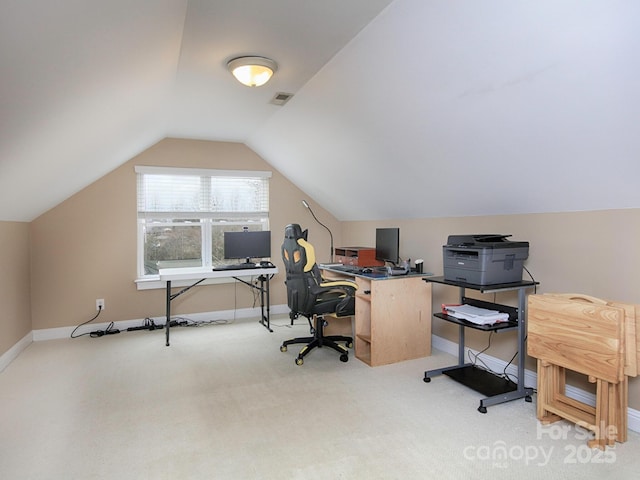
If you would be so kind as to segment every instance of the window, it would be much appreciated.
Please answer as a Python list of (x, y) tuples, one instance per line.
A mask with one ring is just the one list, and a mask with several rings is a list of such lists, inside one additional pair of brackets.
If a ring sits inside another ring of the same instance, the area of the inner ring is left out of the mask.
[(157, 276), (159, 269), (168, 268), (211, 266), (223, 262), (223, 231), (240, 231), (246, 227), (250, 230), (269, 230), (269, 179), (272, 172), (210, 170), (138, 166), (135, 169), (137, 176), (138, 247), (138, 278)]

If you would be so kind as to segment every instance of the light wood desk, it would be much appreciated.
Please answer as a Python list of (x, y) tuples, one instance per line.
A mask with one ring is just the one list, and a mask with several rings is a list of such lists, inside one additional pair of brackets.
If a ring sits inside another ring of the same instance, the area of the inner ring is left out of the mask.
[(384, 365), (429, 356), (431, 352), (431, 285), (423, 281), (425, 274), (411, 274), (391, 277), (381, 273), (351, 273), (337, 270), (329, 266), (320, 266), (326, 278), (354, 278), (358, 286), (356, 293), (355, 319), (354, 324), (355, 354), (357, 358), (371, 366)]
[[(270, 280), (278, 271), (277, 267), (272, 266), (252, 269), (216, 270), (201, 267), (191, 268), (160, 269), (159, 273), (161, 282), (166, 282), (166, 346), (170, 345), (169, 341), (170, 335), (171, 301), (196, 286), (208, 279), (233, 278), (260, 292), (261, 314), (261, 322), (271, 333), (270, 322), (270, 292), (269, 288)], [(175, 293), (172, 293), (172, 281), (185, 281), (194, 282)], [(257, 277), (259, 285), (246, 281), (241, 277)]]

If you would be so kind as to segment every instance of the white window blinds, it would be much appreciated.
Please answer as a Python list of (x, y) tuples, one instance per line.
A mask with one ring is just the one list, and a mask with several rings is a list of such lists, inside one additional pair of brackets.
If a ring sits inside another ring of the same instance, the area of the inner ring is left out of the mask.
[(136, 166), (135, 170), (137, 174), (138, 190), (137, 210), (139, 218), (156, 218), (160, 217), (175, 218), (261, 218), (268, 217), (269, 207), (269, 180), (272, 172), (252, 171), (239, 171)]

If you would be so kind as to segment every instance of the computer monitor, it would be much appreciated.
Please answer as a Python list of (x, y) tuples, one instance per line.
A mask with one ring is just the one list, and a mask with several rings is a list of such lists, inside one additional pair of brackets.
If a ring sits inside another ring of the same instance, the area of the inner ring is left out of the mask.
[(377, 228), (376, 231), (375, 258), (380, 261), (389, 262), (396, 266), (399, 262), (399, 228)]
[(246, 259), (246, 263), (250, 263), (252, 259), (259, 259), (266, 258), (271, 256), (271, 231), (246, 231), (238, 232), (224, 231), (224, 255), (225, 259)]

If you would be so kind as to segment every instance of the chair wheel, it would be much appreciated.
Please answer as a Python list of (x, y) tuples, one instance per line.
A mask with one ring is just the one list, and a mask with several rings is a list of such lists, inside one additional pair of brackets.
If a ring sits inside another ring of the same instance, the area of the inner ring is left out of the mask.
[(283, 352), (287, 352), (287, 347), (286, 345), (282, 345), (280, 348), (280, 351)]
[(425, 376), (423, 380), (424, 380), (425, 383), (429, 383), (431, 382), (431, 378), (426, 376)]
[(485, 414), (487, 413), (487, 408), (483, 406), (479, 406), (478, 408), (478, 412)]
[(295, 364), (299, 366), (303, 365), (304, 361), (303, 363), (303, 358), (296, 358), (295, 363)]
[(340, 357), (340, 361), (345, 362), (349, 361), (348, 360), (348, 354), (341, 354)]

